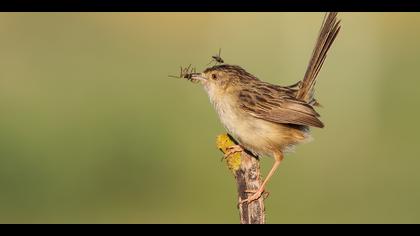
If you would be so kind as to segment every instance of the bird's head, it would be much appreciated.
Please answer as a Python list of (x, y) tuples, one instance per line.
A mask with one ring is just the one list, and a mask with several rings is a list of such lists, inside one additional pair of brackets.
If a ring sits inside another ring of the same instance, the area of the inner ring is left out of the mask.
[(201, 73), (191, 73), (191, 80), (195, 82), (202, 84), (207, 91), (212, 90), (224, 91), (226, 90), (233, 89), (238, 86), (243, 85), (249, 84), (253, 81), (258, 80), (256, 77), (249, 73), (239, 66), (233, 65), (224, 64), (222, 65), (217, 65), (206, 69)]

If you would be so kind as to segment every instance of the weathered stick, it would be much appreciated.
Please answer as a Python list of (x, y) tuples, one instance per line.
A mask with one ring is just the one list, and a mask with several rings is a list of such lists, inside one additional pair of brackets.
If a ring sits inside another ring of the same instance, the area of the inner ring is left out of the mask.
[[(246, 152), (242, 152), (233, 154), (226, 159), (227, 166), (232, 172), (234, 174), (237, 185), (238, 199), (238, 203), (246, 199), (254, 193), (248, 191), (256, 191), (260, 187), (262, 183), (260, 171), (259, 159)], [(245, 202), (238, 205), (240, 216), (240, 220), (241, 224), (264, 224), (265, 220), (264, 197), (262, 197), (250, 203)], [(234, 140), (229, 135), (225, 134), (223, 135), (218, 135), (216, 143), (218, 148), (224, 153), (226, 153), (226, 149), (230, 146), (235, 145)]]

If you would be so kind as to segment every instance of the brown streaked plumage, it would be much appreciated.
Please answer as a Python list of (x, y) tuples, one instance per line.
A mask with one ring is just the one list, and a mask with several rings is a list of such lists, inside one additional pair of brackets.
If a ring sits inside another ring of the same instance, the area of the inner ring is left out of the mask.
[[(323, 128), (324, 124), (319, 119), (319, 115), (314, 109), (318, 104), (314, 97), (314, 87), (317, 76), (322, 66), (327, 54), (340, 29), (340, 21), (336, 19), (337, 13), (328, 13), (324, 18), (319, 35), (303, 80), (289, 86), (274, 85), (260, 80), (239, 66), (226, 64), (218, 65), (208, 68), (201, 73), (191, 73), (187, 78), (192, 81), (201, 83), (205, 89), (218, 114), (221, 121), (231, 136), (235, 138), (241, 147), (250, 151), (257, 155), (265, 155), (274, 157), (275, 162), (263, 183), (261, 188), (245, 201), (249, 202), (259, 198), (264, 190), (265, 186), (283, 159), (283, 153), (295, 145), (308, 140), (309, 136), (309, 127)], [(234, 146), (228, 154), (242, 150), (238, 146)]]

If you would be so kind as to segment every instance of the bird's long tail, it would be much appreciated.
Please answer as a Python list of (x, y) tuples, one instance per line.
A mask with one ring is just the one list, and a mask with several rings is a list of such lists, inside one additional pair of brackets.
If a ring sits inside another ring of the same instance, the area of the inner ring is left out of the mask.
[(300, 84), (298, 93), (297, 94), (297, 98), (304, 101), (312, 103), (316, 103), (313, 96), (314, 94), (314, 87), (316, 82), (316, 78), (323, 64), (326, 57), (328, 51), (335, 39), (340, 29), (340, 20), (336, 20), (337, 12), (330, 12), (325, 15), (320, 31), (319, 35), (316, 42), (315, 47), (312, 53), (311, 58), (304, 77)]

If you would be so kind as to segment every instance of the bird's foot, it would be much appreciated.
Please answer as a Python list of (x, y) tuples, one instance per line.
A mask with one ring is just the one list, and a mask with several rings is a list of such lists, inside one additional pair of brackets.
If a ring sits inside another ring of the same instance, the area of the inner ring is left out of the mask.
[(243, 146), (237, 145), (233, 145), (226, 148), (226, 154), (225, 152), (223, 159), (221, 160), (225, 159), (238, 152), (241, 152), (245, 150), (241, 147)]
[(243, 203), (247, 202), (248, 204), (254, 201), (259, 199), (262, 196), (265, 200), (268, 196), (270, 194), (263, 189), (265, 188), (261, 188), (257, 190), (245, 190), (246, 193), (253, 193), (253, 195), (244, 200), (239, 201), (239, 204), (243, 204)]

